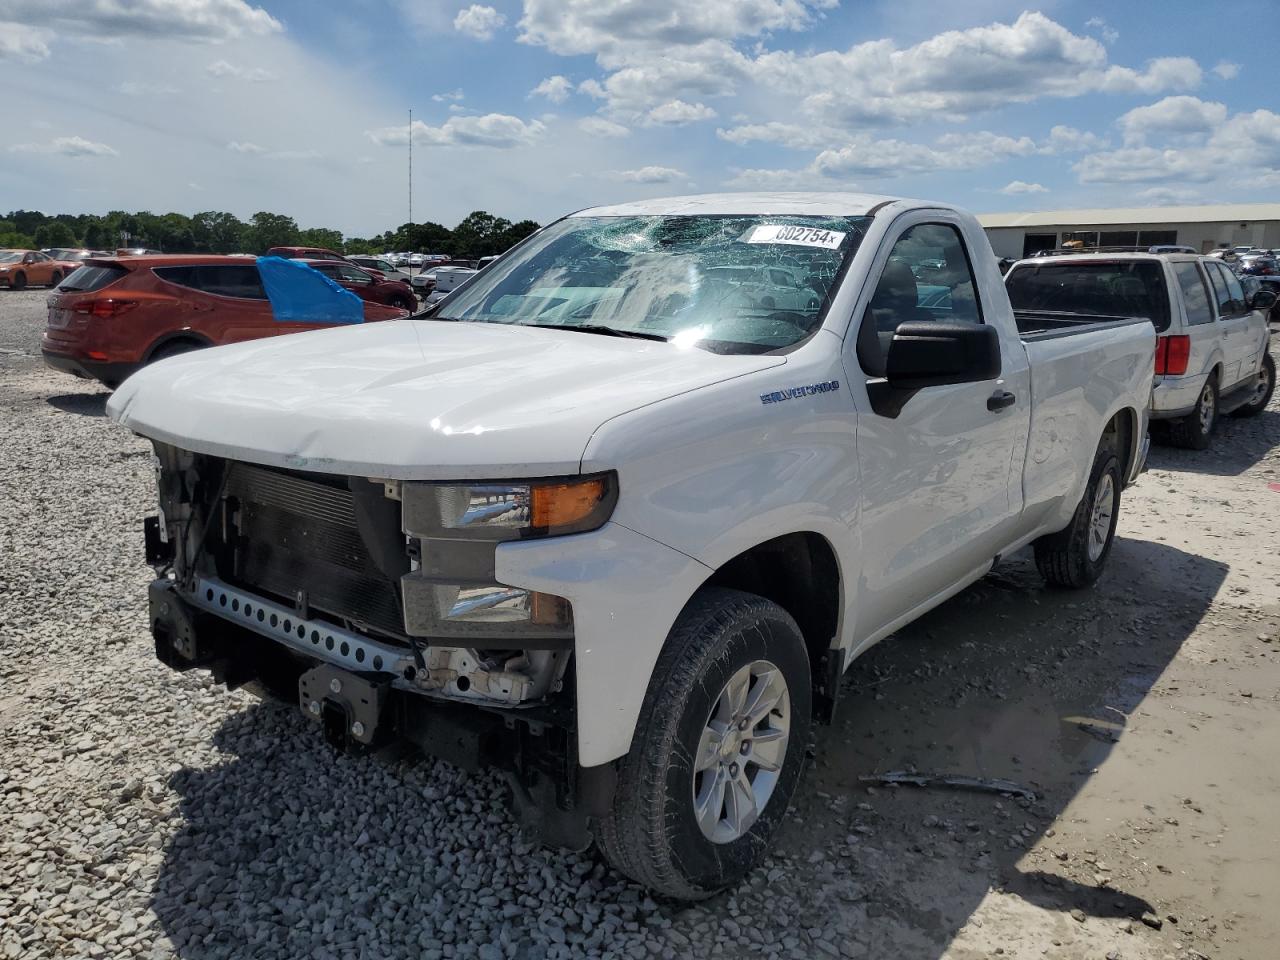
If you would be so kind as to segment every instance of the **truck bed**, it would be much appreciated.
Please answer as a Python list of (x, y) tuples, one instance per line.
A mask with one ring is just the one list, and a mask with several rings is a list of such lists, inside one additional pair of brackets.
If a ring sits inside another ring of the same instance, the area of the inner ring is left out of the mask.
[(1087, 331), (1108, 328), (1126, 324), (1151, 323), (1150, 318), (1103, 315), (1052, 311), (1022, 311), (1014, 310), (1014, 314), (1017, 328), (1023, 341), (1035, 341), (1068, 336)]

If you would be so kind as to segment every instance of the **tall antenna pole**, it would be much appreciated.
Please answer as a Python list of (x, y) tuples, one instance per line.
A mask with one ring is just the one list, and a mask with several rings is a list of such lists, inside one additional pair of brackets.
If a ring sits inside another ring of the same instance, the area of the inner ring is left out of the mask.
[(413, 127), (412, 108), (409, 109), (408, 144), (408, 160), (409, 164), (408, 175), (408, 203), (409, 225), (409, 246), (412, 247), (412, 233), (413, 219), (412, 196), (412, 175), (413, 171), (412, 152), (412, 141)]

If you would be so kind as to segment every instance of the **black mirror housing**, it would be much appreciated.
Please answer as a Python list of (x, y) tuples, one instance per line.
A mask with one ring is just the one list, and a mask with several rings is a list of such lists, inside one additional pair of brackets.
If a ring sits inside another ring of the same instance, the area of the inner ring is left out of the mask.
[(885, 373), (888, 384), (895, 389), (914, 390), (933, 386), (992, 380), (999, 377), (1002, 369), (999, 336), (994, 326), (971, 323), (917, 321), (899, 324), (887, 352)]
[(1250, 300), (1248, 305), (1250, 310), (1266, 311), (1271, 309), (1275, 304), (1277, 300), (1277, 295), (1273, 290), (1267, 289), (1261, 289), (1256, 291)]

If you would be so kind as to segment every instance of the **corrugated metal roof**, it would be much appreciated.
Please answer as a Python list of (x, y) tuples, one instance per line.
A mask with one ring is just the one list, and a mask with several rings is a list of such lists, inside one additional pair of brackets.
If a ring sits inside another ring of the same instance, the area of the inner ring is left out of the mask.
[(1201, 222), (1249, 222), (1280, 220), (1280, 203), (1254, 203), (1212, 205), (1044, 211), (1019, 213), (999, 213), (979, 214), (977, 218), (983, 227), (1033, 227), (1184, 223)]

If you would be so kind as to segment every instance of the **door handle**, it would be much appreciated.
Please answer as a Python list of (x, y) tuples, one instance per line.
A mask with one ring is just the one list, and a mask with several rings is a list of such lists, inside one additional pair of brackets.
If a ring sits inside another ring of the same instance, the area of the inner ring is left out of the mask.
[(1010, 392), (1002, 390), (996, 392), (987, 399), (987, 410), (994, 412), (1013, 405), (1016, 401), (1016, 396)]

